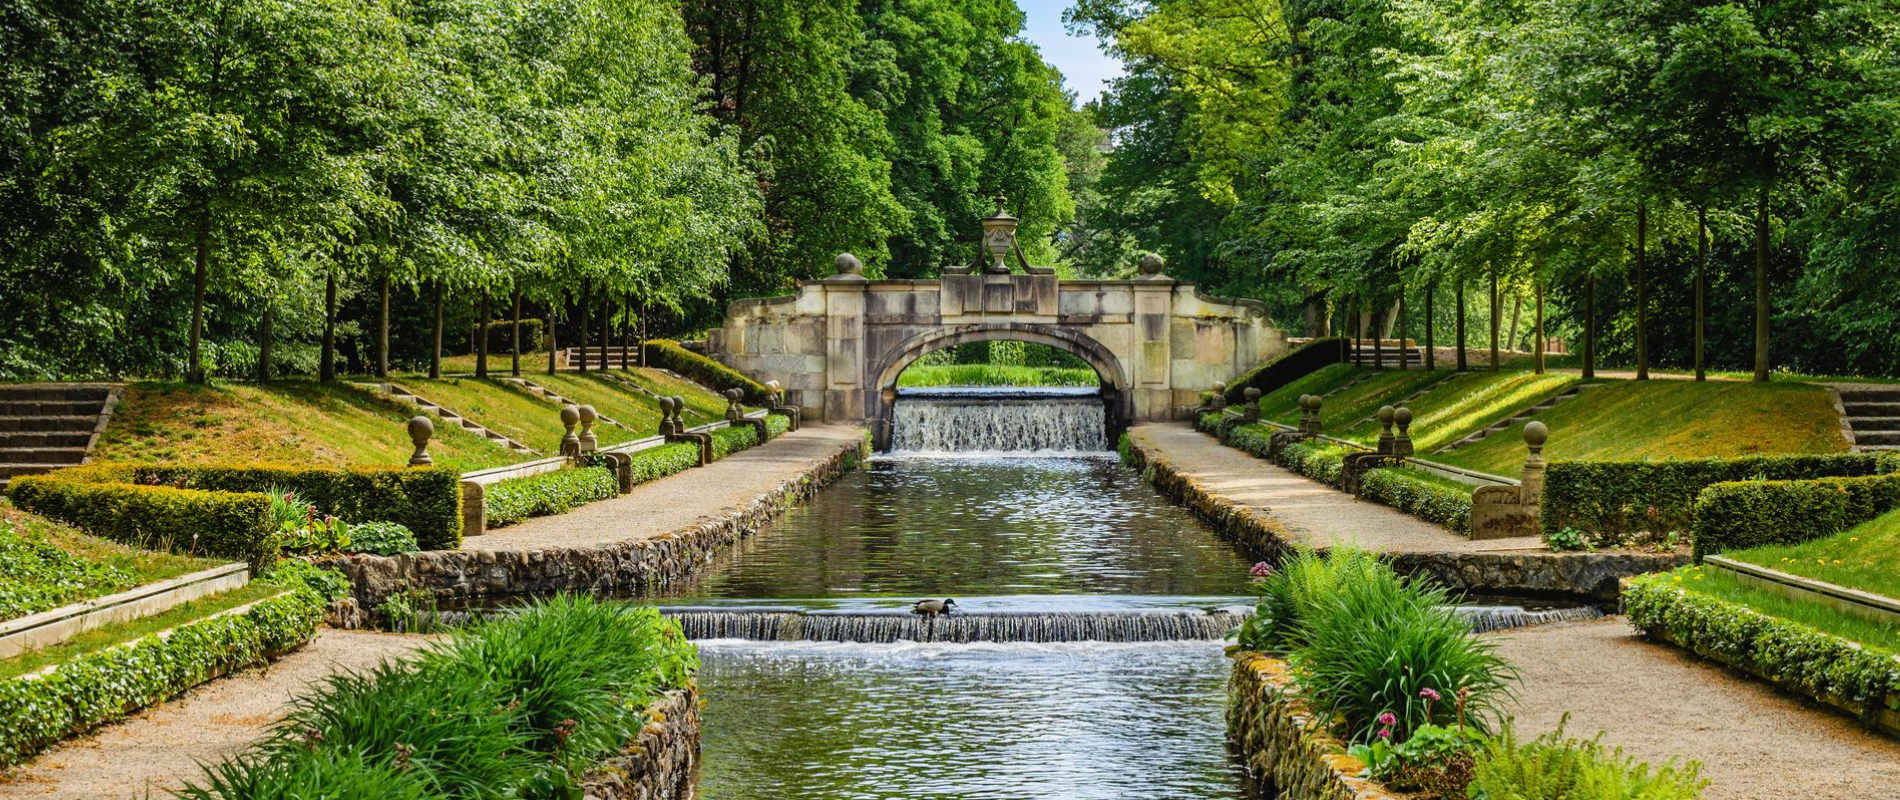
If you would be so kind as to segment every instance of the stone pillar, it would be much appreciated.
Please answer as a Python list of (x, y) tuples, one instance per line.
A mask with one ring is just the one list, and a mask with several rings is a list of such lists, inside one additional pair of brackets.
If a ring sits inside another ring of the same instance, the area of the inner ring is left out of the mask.
[(849, 421), (863, 418), (866, 413), (866, 399), (864, 395), (866, 352), (865, 319), (868, 285), (862, 274), (862, 265), (855, 256), (845, 252), (836, 258), (837, 274), (825, 280), (825, 309), (828, 347), (824, 404), (826, 421)]
[(1212, 388), (1213, 393), (1208, 402), (1206, 411), (1210, 413), (1217, 413), (1225, 409), (1227, 402), (1225, 395), (1228, 386), (1223, 382), (1216, 382)]
[(1323, 397), (1309, 394), (1302, 397), (1299, 404), (1305, 412), (1301, 424), (1301, 432), (1305, 438), (1311, 439), (1323, 434), (1323, 425), (1320, 417), (1323, 401)]
[(1395, 441), (1393, 426), (1397, 410), (1392, 405), (1381, 406), (1377, 413), (1377, 418), (1381, 425), (1381, 432), (1377, 446), (1377, 452), (1382, 455), (1394, 455)]
[(578, 407), (572, 404), (563, 406), (559, 413), (560, 419), (564, 427), (565, 431), (560, 443), (559, 455), (577, 459), (581, 452), (580, 438), (576, 435), (576, 427), (581, 419)]
[(433, 434), (434, 426), (432, 420), (425, 415), (418, 415), (407, 422), (407, 431), (415, 448), (408, 462), (409, 467), (427, 467), (433, 465), (433, 460), (428, 451), (428, 445)]
[(1411, 458), (1414, 454), (1414, 448), (1412, 440), (1409, 435), (1409, 427), (1413, 418), (1413, 414), (1409, 408), (1401, 406), (1394, 411), (1394, 421), (1397, 427), (1397, 433), (1395, 437), (1393, 455), (1403, 458)]
[(485, 531), (485, 488), (481, 484), (471, 481), (461, 481), (461, 488), (463, 504), (462, 515), (465, 537), (483, 535)]
[(788, 417), (788, 432), (796, 432), (800, 426), (801, 409), (796, 406), (785, 405), (782, 400), (783, 391), (778, 381), (772, 380), (765, 383), (769, 396), (769, 406), (771, 413), (779, 414)]
[(1542, 489), (1546, 463), (1541, 454), (1548, 437), (1548, 428), (1543, 422), (1533, 420), (1526, 424), (1523, 435), (1528, 451), (1527, 459), (1523, 467), (1520, 485), (1520, 502), (1533, 506), (1540, 506)]
[(1245, 404), (1242, 410), (1243, 419), (1249, 423), (1258, 422), (1260, 418), (1259, 400), (1262, 395), (1261, 389), (1249, 386), (1243, 392)]
[(584, 455), (592, 453), (598, 450), (598, 442), (597, 437), (593, 429), (598, 419), (598, 412), (590, 405), (580, 405), (577, 410), (581, 430), (578, 439), (578, 455)]
[(1131, 387), (1133, 415), (1136, 420), (1165, 420), (1171, 418), (1173, 401), (1172, 360), (1172, 326), (1175, 282), (1160, 272), (1160, 256), (1150, 254), (1142, 259), (1143, 278), (1133, 283), (1134, 359), (1126, 365)]

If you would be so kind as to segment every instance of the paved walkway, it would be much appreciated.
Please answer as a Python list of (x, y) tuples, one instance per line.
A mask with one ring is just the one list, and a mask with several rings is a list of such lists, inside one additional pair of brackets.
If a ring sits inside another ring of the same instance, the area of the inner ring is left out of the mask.
[(0, 775), (0, 798), (103, 800), (162, 797), (202, 774), (199, 764), (215, 762), (237, 752), (261, 736), (286, 711), (290, 701), (337, 672), (368, 669), (386, 660), (409, 654), (426, 642), (427, 638), (323, 629), (309, 645), (264, 668), (248, 670), (205, 684), (183, 696), (96, 731), (92, 735), (60, 744), (30, 763)]
[(1359, 500), (1351, 495), (1225, 445), (1183, 423), (1140, 424), (1129, 431), (1146, 450), (1170, 461), (1175, 469), (1200, 481), (1206, 488), (1234, 502), (1257, 509), (1283, 524), (1292, 533), (1317, 547), (1347, 543), (1388, 552), (1547, 552), (1538, 536), (1473, 541), (1435, 524), (1426, 522), (1379, 503)]
[(464, 541), (463, 549), (493, 551), (597, 544), (646, 538), (685, 528), (728, 508), (737, 508), (803, 473), (807, 468), (844, 448), (859, 446), (863, 439), (863, 430), (855, 427), (807, 424), (770, 442), (730, 456), (706, 466), (637, 486), (629, 494), (590, 504), (561, 515), (535, 518)]
[(1675, 756), (1703, 762), (1702, 776), (1711, 782), (1704, 800), (1862, 800), (1900, 795), (1900, 743), (1870, 732), (1846, 716), (1805, 703), (1766, 684), (1726, 670), (1673, 647), (1639, 639), (1621, 616), (1598, 621), (1534, 627), (1492, 634), (1503, 656), (1518, 666), (1524, 678), (1511, 712), (1525, 738), (1552, 731), (1569, 712), (1568, 735), (1587, 739), (1604, 730), (1604, 742), (1654, 765)]

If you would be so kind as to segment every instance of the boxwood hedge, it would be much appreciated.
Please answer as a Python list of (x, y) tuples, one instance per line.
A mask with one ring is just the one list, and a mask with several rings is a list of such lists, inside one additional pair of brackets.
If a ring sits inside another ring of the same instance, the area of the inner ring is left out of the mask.
[(1421, 475), (1409, 468), (1381, 468), (1367, 471), (1360, 479), (1361, 495), (1427, 521), (1439, 524), (1461, 534), (1469, 533), (1473, 487), (1447, 484)]
[(588, 503), (613, 497), (617, 493), (618, 483), (611, 469), (606, 467), (579, 467), (501, 481), (487, 487), (483, 495), (489, 528), (498, 528), (518, 523), (532, 517), (561, 514)]
[(1694, 509), (1693, 542), (1696, 559), (1708, 554), (1775, 544), (1795, 544), (1839, 533), (1900, 507), (1900, 475), (1872, 476), (1808, 480), (1732, 482), (1715, 484), (1701, 491)]
[(1570, 526), (1616, 540), (1644, 530), (1691, 531), (1695, 506), (1699, 494), (1712, 484), (1739, 481), (1786, 480), (1861, 476), (1895, 471), (1897, 460), (1891, 455), (1856, 454), (1789, 455), (1655, 461), (1561, 461), (1548, 464), (1541, 504), (1541, 522), (1546, 538)]
[(690, 442), (676, 442), (634, 453), (631, 460), (632, 484), (637, 485), (684, 471), (698, 465), (698, 445)]
[(696, 382), (722, 392), (728, 389), (739, 388), (745, 392), (744, 401), (756, 404), (768, 401), (768, 393), (764, 386), (741, 373), (708, 357), (686, 350), (676, 341), (655, 339), (645, 342), (644, 351), (648, 364), (670, 370)]

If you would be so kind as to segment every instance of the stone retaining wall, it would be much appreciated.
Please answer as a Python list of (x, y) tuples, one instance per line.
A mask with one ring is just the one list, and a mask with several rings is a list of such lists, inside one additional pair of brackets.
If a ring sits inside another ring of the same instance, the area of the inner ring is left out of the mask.
[[(1620, 594), (1619, 581), (1626, 576), (1669, 570), (1688, 563), (1689, 556), (1680, 554), (1519, 552), (1485, 553), (1445, 551), (1437, 552), (1392, 552), (1386, 556), (1401, 573), (1424, 575), (1456, 590), (1491, 593), (1575, 596), (1601, 602), (1614, 602)], [(1260, 509), (1235, 502), (1208, 489), (1199, 479), (1174, 466), (1168, 459), (1145, 449), (1131, 436), (1127, 454), (1142, 476), (1168, 497), (1196, 512), (1218, 531), (1237, 540), (1261, 555), (1273, 557), (1306, 541)]]
[(716, 553), (772, 523), (788, 509), (803, 502), (857, 466), (863, 456), (863, 444), (853, 442), (740, 507), (728, 509), (693, 526), (642, 539), (575, 547), (554, 547), (505, 551), (443, 550), (388, 556), (355, 555), (333, 563), (350, 579), (358, 608), (375, 610), (383, 600), (400, 591), (419, 591), (442, 601), (501, 595), (549, 593), (566, 590), (598, 592), (624, 591), (639, 592), (660, 589), (691, 576)]
[(1346, 754), (1345, 744), (1332, 735), (1300, 695), (1285, 662), (1256, 653), (1242, 652), (1236, 656), (1230, 687), (1228, 733), (1252, 773), (1267, 786), (1267, 795), (1283, 800), (1391, 800), (1405, 796), (1389, 791), (1376, 781), (1356, 776), (1366, 768), (1362, 762)]
[(648, 722), (620, 754), (603, 762), (581, 780), (585, 800), (686, 800), (695, 797), (700, 748), (699, 696), (695, 687), (667, 692), (647, 708)]

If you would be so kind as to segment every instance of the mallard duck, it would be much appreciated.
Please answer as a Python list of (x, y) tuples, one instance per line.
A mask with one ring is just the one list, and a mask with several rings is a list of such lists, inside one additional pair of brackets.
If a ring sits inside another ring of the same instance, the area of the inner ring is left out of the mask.
[(953, 599), (936, 600), (932, 599), (920, 600), (913, 606), (912, 613), (922, 615), (929, 619), (952, 613), (956, 605)]

